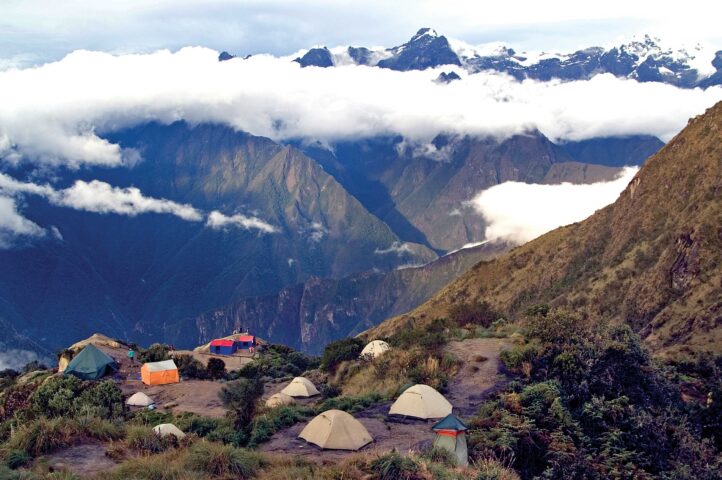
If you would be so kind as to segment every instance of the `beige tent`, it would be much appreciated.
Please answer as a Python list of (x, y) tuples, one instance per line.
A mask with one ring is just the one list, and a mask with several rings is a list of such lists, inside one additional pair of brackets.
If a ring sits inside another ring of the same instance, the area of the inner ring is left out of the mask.
[(291, 405), (297, 402), (290, 396), (284, 393), (280, 392), (269, 397), (265, 404), (266, 407), (273, 408), (285, 405)]
[(311, 397), (320, 393), (311, 381), (303, 377), (296, 377), (280, 392), (292, 397)]
[(324, 449), (351, 450), (358, 450), (374, 440), (363, 425), (351, 415), (343, 411), (337, 410), (329, 410), (320, 414), (310, 421), (302, 431), (298, 437), (301, 438)]
[(137, 392), (127, 399), (126, 405), (132, 406), (145, 407), (149, 406), (155, 403), (149, 396), (142, 392)]
[(389, 414), (393, 414), (419, 418), (423, 419), (447, 417), (452, 411), (452, 405), (437, 391), (428, 385), (418, 384), (406, 389), (393, 404), (390, 409)]
[(153, 430), (158, 436), (165, 437), (169, 435), (172, 435), (179, 439), (185, 437), (185, 433), (184, 433), (174, 425), (169, 423), (164, 424), (160, 424), (153, 428)]
[(367, 357), (375, 358), (381, 355), (390, 349), (390, 346), (385, 341), (379, 340), (375, 340), (370, 342), (365, 346), (360, 355), (362, 357)]

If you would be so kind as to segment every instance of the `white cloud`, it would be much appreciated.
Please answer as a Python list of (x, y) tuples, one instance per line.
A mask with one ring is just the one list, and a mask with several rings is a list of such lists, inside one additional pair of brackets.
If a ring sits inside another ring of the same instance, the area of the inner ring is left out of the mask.
[(104, 182), (93, 180), (89, 182), (78, 180), (69, 188), (60, 191), (49, 197), (51, 203), (79, 210), (100, 213), (112, 213), (133, 216), (144, 213), (172, 214), (186, 221), (203, 221), (203, 213), (188, 204), (181, 204), (165, 199), (158, 199), (144, 196), (138, 188), (132, 187), (124, 188), (114, 187)]
[[(45, 198), (51, 204), (79, 210), (104, 214), (110, 213), (131, 216), (149, 213), (173, 215), (190, 222), (202, 222), (206, 216), (204, 212), (188, 204), (181, 204), (167, 199), (147, 197), (136, 187), (121, 188), (96, 180), (88, 182), (78, 180), (70, 187), (63, 189), (56, 189), (52, 186), (19, 181), (0, 172), (0, 248), (7, 248), (12, 245), (14, 237), (21, 236), (39, 237), (46, 235), (47, 231), (18, 213), (14, 196), (35, 195)], [(238, 214), (227, 216), (217, 211), (212, 211), (207, 215), (206, 226), (216, 229), (232, 226), (248, 229), (256, 229), (265, 233), (275, 233), (276, 228), (258, 218)], [(50, 232), (53, 238), (62, 241), (63, 236), (56, 226), (50, 226)]]
[(507, 240), (518, 243), (524, 243), (558, 227), (583, 220), (599, 209), (615, 201), (637, 172), (638, 167), (626, 167), (618, 178), (612, 181), (581, 185), (566, 183), (555, 185), (529, 184), (514, 182), (506, 182), (483, 191), (469, 203), (486, 219), (487, 225), (485, 237), (489, 240)]
[(164, 51), (143, 55), (112, 55), (78, 50), (60, 61), (35, 68), (0, 72), (0, 159), (17, 163), (19, 155), (49, 164), (81, 165), (85, 164), (116, 165), (138, 161), (137, 151), (126, 152), (96, 134), (151, 120), (166, 122), (184, 119), (190, 122), (222, 122), (241, 130), (279, 140), (302, 137), (326, 141), (396, 132), (422, 146), (440, 132), (486, 135), (503, 137), (536, 127), (551, 138), (575, 140), (604, 135), (652, 134), (667, 140), (684, 126), (687, 120), (722, 99), (722, 87), (688, 90), (657, 83), (639, 83), (601, 74), (588, 81), (560, 82), (517, 81), (503, 74), (479, 73), (444, 86), (432, 82), (441, 70), (398, 72), (377, 68), (346, 66), (328, 69), (302, 68), (295, 62), (263, 55), (218, 63), (216, 51), (203, 48), (185, 48), (175, 53)]
[(395, 254), (399, 256), (403, 256), (405, 254), (409, 254), (413, 253), (413, 251), (410, 244), (403, 242), (393, 242), (389, 247), (385, 249), (381, 249), (377, 248), (374, 252), (376, 254)]
[(20, 370), (29, 363), (40, 359), (36, 353), (31, 351), (18, 349), (4, 349), (0, 351), (0, 370), (9, 369)]
[(0, 195), (0, 248), (7, 248), (12, 245), (14, 239), (19, 236), (40, 237), (45, 235), (45, 230), (19, 213), (14, 199), (10, 197)]
[(236, 214), (229, 216), (227, 216), (218, 211), (213, 210), (208, 216), (206, 224), (209, 227), (215, 229), (221, 229), (229, 227), (235, 227), (249, 230), (250, 229), (256, 229), (264, 233), (274, 233), (278, 230), (273, 226), (256, 217), (250, 217), (240, 214)]

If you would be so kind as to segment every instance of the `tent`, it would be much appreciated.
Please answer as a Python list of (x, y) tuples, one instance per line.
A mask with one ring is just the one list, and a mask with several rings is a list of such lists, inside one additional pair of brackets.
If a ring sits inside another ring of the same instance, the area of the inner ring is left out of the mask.
[(296, 377), (280, 392), (292, 397), (311, 397), (320, 393), (311, 381), (303, 377)]
[(142, 392), (137, 392), (128, 398), (125, 405), (132, 406), (143, 407), (147, 407), (155, 403), (149, 396)]
[(450, 414), (434, 425), (431, 429), (437, 434), (433, 444), (436, 447), (445, 449), (456, 455), (458, 465), (463, 466), (468, 466), (468, 458), (467, 443), (465, 433), (468, 429), (464, 423), (456, 416)]
[(390, 349), (390, 346), (385, 341), (379, 340), (375, 340), (368, 343), (363, 349), (359, 357), (368, 357), (375, 358), (381, 355)]
[(291, 405), (296, 403), (292, 396), (280, 392), (273, 395), (267, 399), (266, 404), (265, 402), (266, 407), (273, 408), (280, 406), (287, 405)]
[(393, 404), (390, 409), (389, 414), (393, 414), (419, 418), (423, 419), (436, 418), (442, 418), (452, 413), (452, 405), (437, 391), (432, 387), (422, 384), (417, 384), (405, 390)]
[(256, 337), (252, 335), (243, 335), (236, 338), (237, 348), (243, 350), (248, 350), (253, 347), (256, 347), (257, 342), (256, 341)]
[(323, 412), (310, 421), (301, 432), (299, 437), (324, 449), (351, 450), (358, 450), (374, 440), (363, 425), (351, 415), (343, 411), (334, 409)]
[(118, 365), (115, 360), (92, 344), (89, 344), (72, 359), (65, 369), (63, 373), (73, 375), (84, 380), (97, 380), (108, 374), (113, 373), (118, 370)]
[(160, 424), (153, 428), (154, 433), (155, 433), (161, 437), (165, 437), (169, 435), (172, 435), (179, 439), (185, 437), (185, 433), (180, 430), (179, 428), (172, 424), (167, 423), (165, 424)]
[(210, 342), (210, 353), (214, 354), (223, 355), (231, 355), (237, 352), (237, 345), (235, 341), (226, 339), (217, 339)]
[(146, 363), (141, 367), (141, 377), (143, 382), (147, 385), (160, 385), (180, 382), (178, 370), (173, 360), (167, 360), (158, 362)]

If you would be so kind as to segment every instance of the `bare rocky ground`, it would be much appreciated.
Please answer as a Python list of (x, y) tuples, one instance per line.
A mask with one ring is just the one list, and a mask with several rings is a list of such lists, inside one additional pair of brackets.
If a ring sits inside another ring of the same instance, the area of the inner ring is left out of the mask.
[[(454, 407), (454, 413), (463, 417), (474, 413), (479, 404), (505, 380), (499, 373), (499, 353), (507, 343), (500, 339), (471, 339), (451, 342), (447, 345), (447, 351), (453, 354), (461, 363), (458, 374), (450, 381), (445, 395)], [(387, 415), (391, 401), (354, 414), (375, 440), (361, 451), (383, 453), (395, 449), (402, 452), (417, 451), (432, 443), (433, 437), (430, 428), (436, 421), (390, 419)], [(331, 461), (344, 458), (356, 452), (324, 450), (297, 438), (306, 423), (301, 423), (279, 432), (260, 447), (260, 451), (300, 455), (316, 461)]]
[(105, 454), (106, 448), (101, 442), (91, 442), (70, 447), (59, 451), (45, 457), (48, 466), (55, 470), (69, 470), (75, 474), (82, 477), (90, 477), (117, 466), (115, 462)]

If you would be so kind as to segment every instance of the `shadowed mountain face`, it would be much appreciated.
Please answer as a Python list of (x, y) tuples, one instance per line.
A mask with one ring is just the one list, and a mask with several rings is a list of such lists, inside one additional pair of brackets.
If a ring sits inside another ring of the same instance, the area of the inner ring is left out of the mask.
[(179, 122), (170, 126), (148, 125), (112, 135), (112, 140), (139, 150), (145, 160), (134, 167), (59, 173), (58, 187), (67, 186), (73, 178), (98, 179), (116, 186), (136, 186), (146, 195), (190, 204), (205, 211), (218, 210), (229, 216), (236, 213), (252, 214), (274, 226), (278, 232), (265, 234), (232, 226), (217, 230), (198, 222), (189, 222), (170, 216), (147, 214), (134, 217), (83, 212), (51, 205), (36, 197), (28, 197), (24, 214), (39, 225), (56, 226), (63, 240), (47, 238), (21, 248), (0, 251), (0, 318), (6, 325), (0, 340), (8, 343), (17, 335), (31, 338), (25, 345), (53, 349), (98, 330), (117, 337), (149, 342), (166, 324), (251, 295), (268, 295), (313, 276), (338, 277), (372, 269), (388, 270), (407, 263), (424, 263), (437, 257), (429, 249), (414, 244), (382, 254), (399, 242), (392, 230), (369, 212), (315, 162), (294, 148), (215, 125), (190, 126)]
[(493, 139), (466, 137), (455, 138), (439, 136), (428, 146), (407, 146), (401, 137), (385, 137), (335, 144), (332, 151), (317, 146), (303, 147), (306, 154), (314, 158), (370, 211), (389, 225), (404, 240), (424, 244), (441, 251), (450, 251), (465, 244), (484, 240), (484, 221), (465, 204), (482, 190), (507, 181), (534, 183), (591, 183), (615, 178), (621, 165), (639, 165), (663, 144), (656, 137), (639, 136), (623, 138), (610, 138), (556, 145), (537, 132), (526, 135), (518, 135), (500, 142)]
[(165, 327), (163, 339), (172, 344), (187, 342), (192, 334), (194, 344), (202, 344), (236, 329), (253, 331), (261, 337), (312, 353), (320, 353), (328, 342), (358, 333), (377, 324), (384, 319), (410, 310), (431, 296), (447, 283), (465, 272), (478, 261), (492, 258), (509, 248), (504, 244), (485, 244), (455, 252), (423, 266), (404, 268), (385, 273), (367, 272), (336, 280), (313, 278), (303, 283), (284, 288), (275, 295), (248, 298), (227, 306)]
[(381, 324), (372, 334), (383, 336), (405, 325), (444, 316), (452, 305), (484, 299), (513, 318), (533, 304), (545, 303), (574, 309), (593, 321), (607, 320), (625, 322), (634, 327), (659, 354), (673, 355), (709, 351), (719, 353), (722, 346), (722, 136), (722, 106), (721, 102), (701, 116), (691, 120), (686, 128), (645, 164), (615, 203), (597, 212), (585, 221), (557, 229), (490, 262), (481, 262), (414, 311)]

